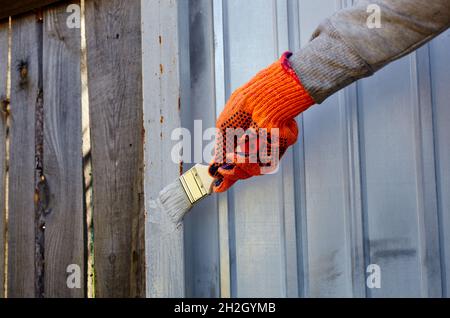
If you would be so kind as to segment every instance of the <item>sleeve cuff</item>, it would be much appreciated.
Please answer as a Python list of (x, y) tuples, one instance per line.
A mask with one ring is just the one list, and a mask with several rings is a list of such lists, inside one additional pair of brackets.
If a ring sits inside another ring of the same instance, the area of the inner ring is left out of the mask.
[(292, 66), (304, 87), (315, 101), (319, 104), (336, 92), (361, 78), (370, 76), (374, 73), (370, 66), (349, 46), (342, 40), (339, 34), (329, 21), (325, 21), (319, 27), (310, 43), (300, 50), (292, 55), (289, 59)]

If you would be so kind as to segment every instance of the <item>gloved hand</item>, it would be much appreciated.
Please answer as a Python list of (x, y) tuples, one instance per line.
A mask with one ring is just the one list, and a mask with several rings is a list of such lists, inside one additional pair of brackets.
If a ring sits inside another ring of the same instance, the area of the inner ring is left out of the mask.
[[(294, 118), (316, 103), (302, 85), (299, 79), (289, 63), (290, 52), (286, 52), (278, 61), (260, 72), (246, 84), (238, 89), (233, 93), (219, 117), (216, 126), (218, 130), (214, 160), (210, 165), (209, 172), (216, 180), (214, 187), (214, 192), (223, 192), (229, 189), (236, 181), (267, 173), (276, 169), (279, 160), (290, 146), (297, 142), (298, 128)], [(236, 137), (230, 132), (240, 128), (248, 134)]]

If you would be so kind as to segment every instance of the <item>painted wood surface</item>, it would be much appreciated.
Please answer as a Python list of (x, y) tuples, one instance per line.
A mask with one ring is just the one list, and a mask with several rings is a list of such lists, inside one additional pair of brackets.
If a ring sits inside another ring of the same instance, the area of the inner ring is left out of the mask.
[(145, 291), (144, 266), (144, 223), (142, 177), (143, 140), (142, 117), (141, 34), (140, 0), (125, 1), (88, 0), (86, 4), (86, 21), (88, 64), (89, 96), (92, 148), (94, 223), (94, 240), (96, 280), (96, 297), (131, 297), (144, 296)]
[(189, 78), (185, 78), (189, 73), (189, 53), (180, 49), (187, 50), (189, 38), (181, 35), (188, 31), (187, 8), (188, 2), (171, 0), (164, 1), (152, 0), (148, 1), (142, 0), (142, 50), (143, 62), (142, 69), (143, 81), (145, 144), (145, 176), (144, 181), (146, 214), (146, 254), (147, 296), (152, 298), (159, 297), (183, 297), (185, 293), (185, 276), (183, 226), (174, 231), (165, 231), (161, 225), (153, 221), (149, 211), (150, 201), (156, 199), (160, 190), (177, 179), (180, 175), (183, 163), (174, 161), (171, 156), (172, 149), (176, 142), (171, 140), (173, 129), (181, 127), (181, 109), (189, 107), (188, 95), (189, 91)]
[(8, 246), (8, 297), (35, 297), (35, 292), (35, 159), (35, 110), (42, 94), (40, 51), (42, 47), (42, 23), (38, 22), (34, 13), (12, 21), (11, 101), (10, 151), (10, 162), (15, 163), (9, 166), (9, 191)]
[[(79, 28), (69, 28), (67, 24), (68, 14), (66, 10), (67, 5), (63, 4), (45, 10), (44, 15), (43, 46), (44, 121), (44, 174), (49, 190), (49, 199), (45, 217), (45, 297), (84, 297), (84, 260), (85, 254), (83, 200), (81, 125), (81, 86), (80, 63), (80, 40), (81, 36)], [(70, 289), (67, 285), (68, 268), (72, 274), (74, 269), (80, 274), (80, 285)]]
[(8, 115), (7, 110), (9, 106), (7, 86), (8, 82), (8, 61), (9, 39), (9, 22), (0, 23), (0, 108), (1, 106), (0, 115), (0, 298), (4, 298), (5, 276), (5, 247), (6, 229), (5, 225), (6, 221), (6, 200), (5, 202), (6, 194), (5, 189), (6, 167), (6, 147), (7, 119)]

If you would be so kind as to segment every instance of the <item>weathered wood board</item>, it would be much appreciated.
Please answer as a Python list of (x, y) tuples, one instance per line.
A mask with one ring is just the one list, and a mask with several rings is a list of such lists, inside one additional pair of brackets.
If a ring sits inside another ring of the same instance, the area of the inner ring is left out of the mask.
[(96, 282), (96, 297), (133, 297), (144, 296), (145, 290), (144, 267), (144, 221), (142, 183), (143, 152), (141, 56), (141, 33), (140, 0), (122, 1), (91, 0), (86, 2), (86, 20), (90, 116), (91, 124), (94, 207), (94, 239)]
[(11, 103), (10, 152), (10, 160), (11, 164), (9, 170), (9, 186), (8, 265), (8, 297), (35, 297), (35, 155), (35, 108), (41, 94), (40, 79), (41, 68), (39, 59), (41, 47), (42, 23), (38, 22), (34, 14), (30, 14), (17, 19), (12, 19)]
[[(85, 280), (84, 271), (84, 256), (85, 252), (83, 202), (81, 118), (81, 86), (80, 63), (81, 54), (80, 45), (81, 34), (79, 27), (69, 28), (66, 21), (69, 15), (66, 11), (67, 4), (61, 4), (44, 10), (43, 53), (44, 128), (44, 158), (43, 163), (45, 179), (49, 190), (49, 198), (45, 218), (45, 297), (83, 297)], [(71, 274), (69, 285), (66, 278)]]

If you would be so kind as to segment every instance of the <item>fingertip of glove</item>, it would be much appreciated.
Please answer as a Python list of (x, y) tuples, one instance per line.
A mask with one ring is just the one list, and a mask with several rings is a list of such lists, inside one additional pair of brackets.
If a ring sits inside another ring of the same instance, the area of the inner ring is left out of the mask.
[(234, 164), (225, 164), (219, 168), (227, 171), (233, 170), (235, 166)]
[(231, 188), (237, 181), (238, 180), (232, 180), (227, 178), (223, 178), (217, 181), (216, 182), (213, 187), (213, 191), (216, 193), (221, 193), (225, 192)]

